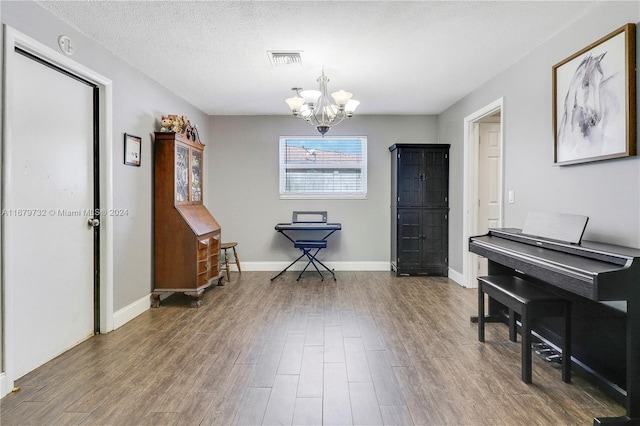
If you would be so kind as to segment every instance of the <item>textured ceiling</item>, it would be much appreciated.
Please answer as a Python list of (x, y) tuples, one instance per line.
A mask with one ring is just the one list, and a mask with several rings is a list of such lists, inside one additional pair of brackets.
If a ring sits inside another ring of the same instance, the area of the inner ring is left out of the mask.
[[(330, 80), (329, 91), (344, 89), (352, 92), (361, 103), (357, 114), (438, 114), (582, 16), (595, 2), (415, 1), (411, 2), (273, 1), (169, 1), (40, 1), (41, 5), (131, 65), (207, 113), (213, 115), (289, 114), (284, 99), (290, 96), (292, 87), (317, 88), (315, 80), (324, 68)], [(271, 67), (267, 50), (302, 50), (303, 67), (291, 69)]]

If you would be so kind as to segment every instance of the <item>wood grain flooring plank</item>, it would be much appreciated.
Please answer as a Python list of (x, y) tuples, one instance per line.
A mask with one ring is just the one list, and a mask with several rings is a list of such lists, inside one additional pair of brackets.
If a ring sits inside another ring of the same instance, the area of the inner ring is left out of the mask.
[(297, 398), (294, 411), (293, 422), (292, 421), (293, 426), (313, 426), (322, 425), (322, 398)]
[(351, 310), (341, 310), (340, 313), (340, 317), (342, 328), (343, 337), (361, 337), (361, 333), (355, 312)]
[(311, 397), (322, 398), (323, 394), (323, 381), (324, 371), (323, 367), (324, 361), (324, 350), (322, 346), (305, 346), (304, 349), (300, 371), (300, 375), (298, 384), (297, 397), (302, 398), (309, 398)]
[(371, 383), (372, 379), (362, 338), (357, 337), (355, 338), (344, 338), (345, 357), (349, 382), (362, 382)]
[[(433, 416), (437, 411), (437, 407), (426, 396), (422, 388), (421, 378), (417, 370), (411, 367), (393, 367), (393, 371), (398, 381), (399, 386), (407, 406), (402, 406), (402, 412), (406, 411), (411, 414), (409, 416), (416, 425), (438, 424), (437, 422), (443, 420)], [(390, 410), (389, 414), (395, 413), (396, 411)], [(384, 420), (389, 424), (391, 421)], [(403, 413), (402, 418), (406, 418)]]
[(373, 383), (349, 383), (350, 398), (354, 425), (383, 425), (383, 421), (373, 385)]
[(380, 338), (384, 347), (387, 350), (392, 366), (411, 366), (412, 364), (411, 357), (409, 356), (405, 347), (406, 335), (405, 329), (407, 325), (405, 324), (399, 328), (395, 327), (392, 321), (389, 320), (386, 313), (376, 317), (376, 325), (378, 326), (380, 334)]
[[(136, 389), (129, 386), (118, 388), (118, 392), (111, 395), (109, 399), (105, 400), (103, 404), (87, 415), (87, 416), (82, 422), (78, 422), (78, 424), (97, 425), (107, 424), (112, 421), (125, 411), (127, 406), (129, 406), (133, 398), (138, 398), (141, 393), (139, 389)], [(147, 401), (147, 403), (143, 409), (146, 410), (147, 406), (151, 404), (152, 401)], [(5, 423), (0, 421), (0, 425)]]
[(149, 397), (150, 393), (147, 392), (147, 388), (142, 387), (142, 391), (139, 387), (125, 386), (127, 387), (118, 387), (118, 392), (113, 394), (101, 405), (88, 415), (83, 422), (78, 424), (94, 425), (113, 424), (119, 424), (116, 419), (128, 418), (127, 422), (134, 424), (135, 419), (128, 415), (129, 408), (135, 404), (139, 410), (137, 414), (141, 414), (140, 419), (146, 414), (148, 406), (155, 400)]
[(362, 337), (363, 344), (366, 350), (385, 350), (386, 346), (381, 338), (380, 332), (377, 327), (375, 322), (372, 318), (368, 317), (358, 317), (357, 320)]
[(299, 375), (302, 361), (305, 338), (305, 334), (301, 332), (289, 332), (286, 339), (277, 371), (277, 374), (292, 374)]
[(305, 346), (320, 346), (324, 344), (324, 315), (313, 314), (308, 316), (306, 326), (307, 324), (306, 333)]
[(111, 386), (109, 387), (94, 388), (89, 392), (84, 392), (79, 386), (76, 394), (68, 393), (60, 397), (53, 400), (53, 402), (58, 402), (62, 404), (65, 412), (71, 412), (90, 413), (94, 411), (102, 404), (111, 397), (112, 394), (119, 392), (117, 388)]
[[(63, 407), (55, 402), (48, 401), (46, 402), (33, 402), (23, 401), (16, 407), (9, 412), (5, 412), (4, 405), (0, 411), (0, 422), (3, 426), (20, 425), (55, 425), (60, 424), (69, 425), (82, 423), (89, 414), (80, 412), (70, 413), (64, 411)], [(34, 423), (24, 420), (33, 417), (38, 418), (38, 423)]]
[(349, 425), (353, 424), (349, 391), (349, 387), (345, 363), (325, 363), (324, 368), (323, 414), (323, 425)]
[(218, 425), (231, 425), (239, 409), (254, 367), (250, 365), (235, 364), (225, 379), (220, 385), (218, 391), (213, 394), (212, 402), (199, 426)]
[(178, 374), (175, 381), (172, 383), (167, 391), (176, 392), (190, 392), (195, 390), (200, 391), (205, 387), (213, 366), (216, 361), (220, 358), (220, 354), (213, 355), (205, 353), (194, 355), (194, 356), (191, 362), (184, 364), (184, 368)]
[(198, 392), (193, 391), (189, 392), (173, 391), (167, 391), (154, 401), (148, 408), (148, 413), (179, 413), (183, 424), (201, 424), (206, 414), (213, 402), (216, 395), (212, 393)]
[(289, 321), (287, 329), (288, 333), (305, 333), (307, 326), (308, 315), (302, 307), (296, 308)]
[(253, 327), (251, 335), (245, 342), (235, 362), (237, 364), (242, 364), (255, 365), (258, 361), (268, 339), (268, 335), (267, 331), (270, 326), (268, 323), (257, 322)]
[(324, 322), (325, 328), (329, 327), (340, 326), (341, 324), (340, 316), (340, 312), (329, 308), (325, 308), (324, 317)]
[(330, 326), (325, 328), (324, 361), (326, 363), (345, 363), (344, 344), (343, 340), (342, 327), (340, 326)]
[[(222, 384), (233, 370), (235, 366), (235, 361), (238, 355), (238, 351), (237, 348), (222, 348), (218, 351), (218, 355), (204, 372), (201, 376), (193, 377), (193, 384), (199, 392), (217, 392)], [(182, 382), (182, 377), (176, 380)]]
[(261, 425), (263, 420), (271, 392), (271, 388), (261, 388), (249, 387), (244, 396), (239, 409), (233, 423), (235, 425)]
[(279, 310), (277, 316), (274, 318), (269, 335), (270, 339), (286, 339), (287, 334), (292, 313), (288, 311)]
[(414, 422), (408, 408), (405, 406), (381, 406), (380, 409), (384, 425), (395, 426), (406, 426), (421, 425), (436, 424), (434, 423), (426, 423)]
[(276, 376), (285, 342), (285, 339), (272, 339), (266, 343), (266, 344), (259, 360), (255, 367), (252, 378), (250, 381), (249, 386), (254, 387), (270, 387), (272, 386)]
[(137, 425), (144, 426), (152, 426), (156, 425), (171, 426), (179, 426), (185, 424), (183, 419), (181, 417), (180, 413), (172, 412), (149, 412)]
[(264, 425), (291, 425), (293, 418), (296, 400), (296, 394), (298, 383), (298, 375), (277, 375), (269, 399), (263, 421)]
[(393, 405), (397, 406), (406, 405), (394, 374), (389, 360), (386, 351), (366, 351), (367, 360), (372, 379), (375, 386), (376, 394), (380, 405)]

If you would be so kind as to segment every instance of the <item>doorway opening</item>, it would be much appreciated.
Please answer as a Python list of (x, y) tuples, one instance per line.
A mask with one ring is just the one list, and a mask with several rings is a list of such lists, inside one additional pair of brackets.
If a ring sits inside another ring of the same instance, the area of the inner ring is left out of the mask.
[(463, 230), (463, 285), (467, 287), (477, 287), (477, 278), (479, 274), (486, 273), (486, 261), (468, 251), (468, 241), (471, 236), (486, 233), (488, 228), (502, 227), (504, 207), (504, 187), (503, 183), (504, 161), (504, 140), (503, 136), (504, 110), (503, 97), (464, 118), (464, 170), (463, 209), (464, 213)]

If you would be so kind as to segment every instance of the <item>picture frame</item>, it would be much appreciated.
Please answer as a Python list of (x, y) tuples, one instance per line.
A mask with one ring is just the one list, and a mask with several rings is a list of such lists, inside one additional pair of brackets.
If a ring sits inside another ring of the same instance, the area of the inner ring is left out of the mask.
[(566, 165), (597, 161), (636, 155), (636, 77), (635, 73), (636, 57), (636, 24), (628, 23), (560, 62), (552, 67), (554, 158), (554, 165)]
[(124, 136), (124, 164), (139, 167), (141, 164), (141, 139), (140, 137), (125, 133)]

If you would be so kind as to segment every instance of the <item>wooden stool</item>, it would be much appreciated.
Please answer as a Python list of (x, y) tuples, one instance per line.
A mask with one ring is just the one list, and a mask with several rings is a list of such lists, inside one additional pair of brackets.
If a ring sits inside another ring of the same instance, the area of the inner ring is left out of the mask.
[[(229, 263), (236, 264), (239, 271), (237, 272), (241, 273), (241, 268), (239, 259), (236, 250), (237, 242), (228, 242), (226, 243), (221, 243), (220, 249), (224, 251), (225, 268), (227, 277), (227, 281), (230, 281), (230, 274)], [(227, 251), (228, 249), (232, 249), (233, 253), (234, 259), (233, 261), (229, 261), (229, 257)]]
[(509, 337), (511, 341), (517, 341), (515, 312), (521, 315), (522, 350), (522, 381), (526, 383), (532, 383), (531, 363), (532, 325), (534, 320), (539, 317), (564, 316), (564, 331), (562, 339), (562, 380), (568, 384), (571, 380), (571, 302), (542, 290), (533, 284), (518, 277), (505, 275), (506, 276), (490, 276), (478, 277), (478, 340), (484, 343), (484, 293), (509, 309)]

